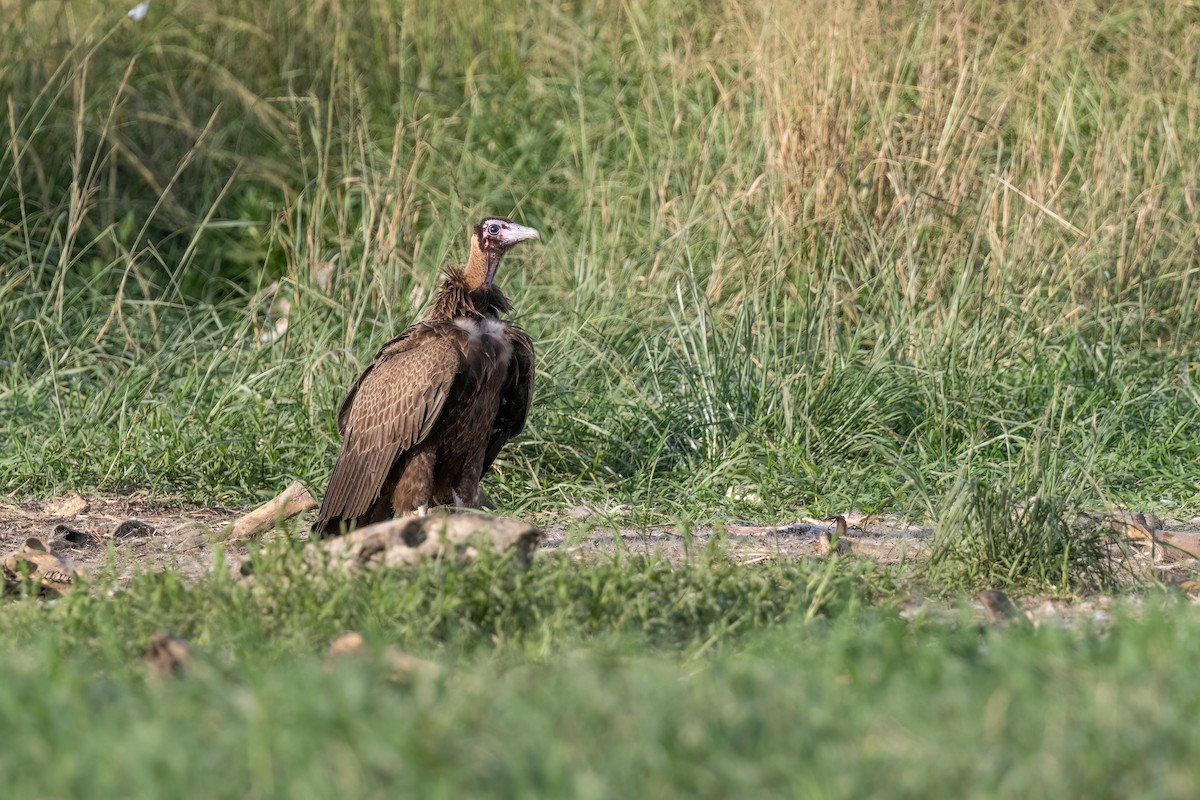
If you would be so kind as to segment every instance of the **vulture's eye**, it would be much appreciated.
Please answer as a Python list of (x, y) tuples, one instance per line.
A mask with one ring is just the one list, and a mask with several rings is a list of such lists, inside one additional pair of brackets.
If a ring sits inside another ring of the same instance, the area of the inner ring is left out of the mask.
[(497, 235), (499, 232), (499, 226), (496, 224), (492, 224), (488, 226), (487, 230), (490, 235)]

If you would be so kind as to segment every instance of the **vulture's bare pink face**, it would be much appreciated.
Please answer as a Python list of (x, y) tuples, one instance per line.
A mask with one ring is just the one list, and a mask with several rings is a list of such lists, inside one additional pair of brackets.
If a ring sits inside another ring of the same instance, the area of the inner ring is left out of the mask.
[(540, 240), (540, 232), (534, 228), (520, 225), (504, 218), (489, 218), (482, 221), (478, 229), (481, 240), (484, 249), (489, 249), (489, 245), (502, 249), (506, 249), (520, 242), (535, 239)]

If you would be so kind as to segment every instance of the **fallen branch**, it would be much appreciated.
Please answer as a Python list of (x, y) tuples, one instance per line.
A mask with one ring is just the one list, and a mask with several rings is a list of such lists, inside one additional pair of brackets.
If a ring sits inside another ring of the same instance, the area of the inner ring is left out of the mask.
[(527, 563), (543, 534), (541, 530), (523, 521), (474, 512), (435, 512), (423, 517), (405, 517), (374, 524), (320, 543), (320, 550), (331, 564), (350, 569), (363, 569), (408, 567), (428, 558), (453, 558), (461, 563), (474, 560), (480, 548), (501, 552), (514, 549), (521, 563)]
[(228, 541), (247, 538), (271, 529), (283, 521), (306, 511), (317, 507), (317, 503), (301, 482), (297, 481), (270, 501), (237, 519), (224, 529), (223, 536)]

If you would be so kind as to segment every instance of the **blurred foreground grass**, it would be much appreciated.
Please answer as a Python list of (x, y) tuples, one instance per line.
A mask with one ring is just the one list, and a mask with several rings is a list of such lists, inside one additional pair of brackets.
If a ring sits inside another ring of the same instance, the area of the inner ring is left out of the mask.
[[(882, 588), (843, 562), (742, 566), (700, 559), (684, 569), (641, 559), (585, 564), (545, 555), (526, 573), (500, 558), (463, 568), (434, 564), (408, 574), (303, 579), (287, 548), (259, 561), (253, 587), (217, 575), (188, 588), (171, 575), (139, 577), (127, 590), (78, 592), (46, 608), (31, 601), (9, 602), (0, 615), (0, 720), (6, 733), (0, 771), (8, 796), (311, 797), (471, 796), (476, 797), (752, 796), (1191, 797), (1196, 792), (1193, 666), (1200, 653), (1200, 625), (1189, 608), (1152, 595), (1131, 616), (1119, 606), (1108, 624), (1083, 614), (1070, 626), (987, 628), (970, 619), (903, 622), (892, 607), (869, 606)], [(165, 682), (149, 679), (140, 655), (156, 629), (186, 637), (192, 658), (182, 677)], [(363, 631), (369, 646), (363, 657), (326, 662), (329, 639), (346, 629)], [(397, 678), (383, 650), (392, 644), (433, 661), (440, 669)]]

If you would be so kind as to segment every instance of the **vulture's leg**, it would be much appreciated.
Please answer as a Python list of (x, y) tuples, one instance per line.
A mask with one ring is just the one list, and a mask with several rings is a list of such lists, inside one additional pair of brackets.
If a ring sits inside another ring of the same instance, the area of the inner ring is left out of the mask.
[(435, 459), (435, 450), (428, 446), (421, 446), (410, 455), (405, 464), (391, 496), (391, 500), (394, 516), (416, 511), (423, 515), (430, 505), (433, 483), (433, 475)]
[(465, 508), (480, 508), (482, 505), (481, 500), (482, 492), (477, 483), (474, 489), (464, 492), (454, 492), (453, 497), (455, 507), (460, 509)]
[(456, 508), (477, 507), (478, 503), (479, 487), (482, 470), (482, 452), (479, 457), (471, 460), (465, 467), (453, 491), (453, 500)]

